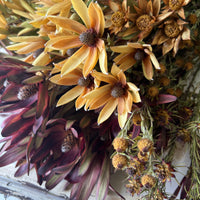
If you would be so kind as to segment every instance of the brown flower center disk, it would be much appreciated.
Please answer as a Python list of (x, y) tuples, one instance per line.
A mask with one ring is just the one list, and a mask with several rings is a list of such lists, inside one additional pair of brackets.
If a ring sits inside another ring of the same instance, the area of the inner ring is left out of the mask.
[(150, 16), (148, 15), (143, 15), (139, 17), (138, 17), (136, 21), (136, 25), (140, 31), (150, 31), (152, 28), (151, 24), (152, 24), (151, 20), (152, 21)]
[(117, 98), (123, 96), (125, 93), (125, 91), (121, 83), (119, 83), (115, 85), (114, 86), (111, 91), (111, 96), (114, 96), (112, 97)]
[(139, 62), (143, 60), (145, 57), (145, 52), (143, 51), (144, 50), (138, 49), (134, 55), (134, 59)]
[(119, 27), (123, 26), (125, 22), (124, 15), (122, 12), (118, 11), (114, 13), (111, 18), (112, 23), (115, 27)]
[(172, 10), (177, 10), (181, 8), (183, 3), (183, 0), (169, 0), (169, 8)]
[(78, 85), (81, 85), (79, 86), (90, 88), (93, 83), (93, 77), (90, 75), (89, 74), (86, 78), (82, 77), (80, 77), (78, 81)]
[(97, 35), (96, 31), (93, 29), (88, 29), (87, 31), (80, 34), (79, 38), (82, 43), (90, 47), (94, 47), (96, 44), (98, 38)]
[(178, 24), (174, 21), (170, 23), (165, 25), (164, 30), (165, 35), (170, 38), (174, 38), (178, 36), (180, 32)]

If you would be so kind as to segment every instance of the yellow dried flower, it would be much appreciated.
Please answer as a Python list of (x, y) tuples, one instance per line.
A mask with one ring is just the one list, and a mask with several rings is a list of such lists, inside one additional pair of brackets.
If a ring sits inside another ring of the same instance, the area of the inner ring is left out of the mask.
[(159, 90), (158, 87), (154, 86), (153, 86), (149, 88), (148, 91), (148, 95), (151, 97), (155, 97), (159, 94)]
[(197, 18), (196, 14), (190, 14), (188, 18), (188, 21), (193, 25), (197, 22), (198, 18)]
[(144, 187), (149, 188), (153, 188), (155, 186), (156, 182), (155, 176), (154, 178), (152, 175), (143, 175), (141, 178), (141, 182)]
[(153, 143), (150, 139), (146, 138), (144, 138), (140, 139), (137, 143), (137, 146), (139, 150), (139, 151), (144, 152), (150, 152), (150, 154), (153, 149)]
[(114, 149), (118, 152), (124, 152), (128, 147), (128, 140), (127, 140), (123, 138), (116, 137), (113, 141), (113, 145)]
[(186, 65), (185, 63), (184, 67), (186, 70), (187, 71), (191, 70), (193, 68), (193, 64), (190, 62), (186, 62)]
[(156, 71), (160, 74), (164, 74), (166, 71), (166, 66), (164, 64), (160, 63), (160, 69), (159, 69)]
[(132, 120), (134, 125), (138, 126), (142, 125), (141, 124), (142, 119), (140, 113), (135, 113), (133, 116)]
[(170, 79), (168, 77), (162, 76), (164, 77), (161, 77), (159, 81), (162, 86), (168, 86), (170, 83)]
[(115, 154), (117, 155), (114, 155), (112, 159), (112, 163), (113, 167), (117, 169), (121, 169), (125, 167), (126, 165), (127, 167), (128, 161), (128, 160), (126, 156), (119, 154)]
[(149, 160), (149, 156), (148, 153), (146, 153), (139, 151), (137, 155), (138, 159), (142, 162), (147, 162)]

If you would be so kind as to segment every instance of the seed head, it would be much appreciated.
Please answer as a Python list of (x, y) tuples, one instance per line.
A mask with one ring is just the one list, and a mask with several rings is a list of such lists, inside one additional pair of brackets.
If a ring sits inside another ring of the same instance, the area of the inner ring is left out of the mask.
[(128, 162), (128, 158), (127, 160), (126, 156), (118, 154), (117, 154), (115, 155), (114, 155), (112, 159), (112, 163), (113, 167), (117, 169), (121, 169), (125, 167), (126, 165), (127, 167)]
[(123, 138), (116, 137), (113, 142), (113, 146), (116, 151), (118, 152), (122, 152), (126, 151), (126, 150), (128, 147), (128, 140), (127, 140)]

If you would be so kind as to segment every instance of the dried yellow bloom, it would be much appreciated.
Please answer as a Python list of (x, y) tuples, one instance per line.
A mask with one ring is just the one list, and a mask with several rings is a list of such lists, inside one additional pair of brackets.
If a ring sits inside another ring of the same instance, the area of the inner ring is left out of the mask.
[(150, 139), (146, 138), (143, 138), (138, 141), (137, 146), (139, 150), (139, 151), (144, 152), (151, 152), (153, 148), (153, 143)]
[(128, 160), (126, 156), (118, 154), (114, 155), (112, 159), (112, 163), (113, 167), (117, 169), (121, 169), (125, 167), (126, 165), (127, 167), (128, 161)]
[(143, 177), (142, 175), (141, 181), (142, 185), (147, 188), (151, 188), (155, 186), (156, 182), (155, 176), (154, 178), (152, 175), (144, 175)]
[(127, 139), (117, 137), (117, 138), (114, 139), (113, 144), (114, 149), (118, 152), (124, 152), (128, 147), (128, 140), (125, 140)]

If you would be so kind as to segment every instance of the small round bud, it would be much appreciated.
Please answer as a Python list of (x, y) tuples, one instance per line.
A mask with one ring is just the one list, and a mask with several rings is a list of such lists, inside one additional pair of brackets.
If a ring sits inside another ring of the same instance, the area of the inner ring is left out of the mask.
[(139, 151), (144, 152), (151, 152), (153, 148), (153, 143), (150, 139), (146, 138), (144, 138), (140, 139), (137, 143), (137, 146), (139, 150)]
[(117, 169), (121, 169), (125, 167), (126, 165), (127, 167), (128, 162), (127, 157), (123, 155), (117, 154), (115, 155), (114, 155), (112, 159), (112, 163), (113, 167)]
[(114, 149), (118, 152), (122, 152), (126, 151), (126, 150), (128, 147), (128, 141), (126, 139), (117, 137), (113, 140), (113, 145)]
[(135, 115), (134, 113), (132, 120), (134, 125), (138, 126), (142, 125), (141, 124), (142, 119), (140, 113), (136, 113)]
[(141, 183), (144, 187), (149, 188), (153, 188), (154, 187), (156, 183), (156, 179), (151, 175), (143, 175), (141, 179)]

